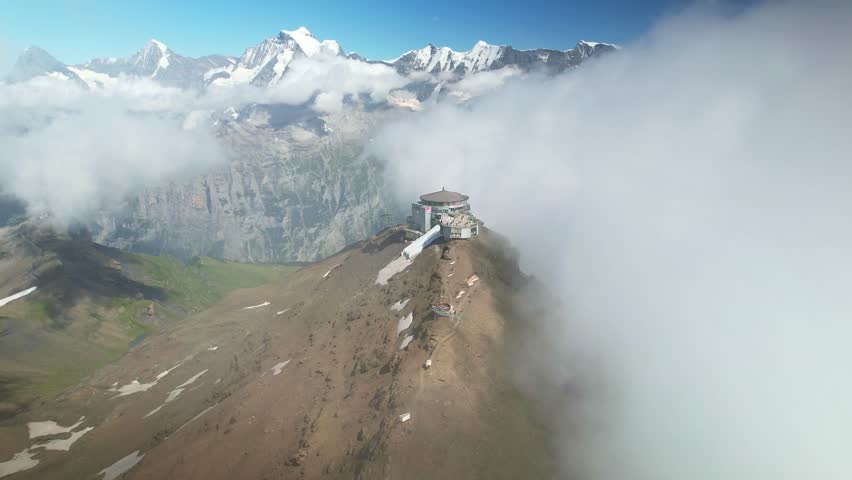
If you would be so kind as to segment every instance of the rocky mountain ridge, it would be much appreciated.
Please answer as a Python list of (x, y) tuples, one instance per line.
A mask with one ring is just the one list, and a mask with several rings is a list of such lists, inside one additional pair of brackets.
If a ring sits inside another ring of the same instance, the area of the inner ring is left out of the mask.
[[(385, 284), (376, 282), (381, 269), (399, 258), (404, 246), (402, 232), (390, 230), (283, 278), (258, 287), (235, 290), (206, 310), (142, 338), (124, 355), (56, 396), (46, 398), (0, 425), (0, 474), (13, 474), (16, 479), (120, 478), (163, 479), (299, 478), (304, 479), (439, 478), (556, 478), (554, 439), (541, 410), (512, 383), (511, 347), (523, 338), (529, 325), (505, 304), (529, 284), (496, 236), (486, 231), (473, 241), (454, 241), (429, 247)], [(431, 305), (450, 297), (453, 308), (450, 316), (436, 314)], [(32, 296), (11, 305), (26, 310)]]
[(392, 60), (369, 60), (357, 54), (347, 54), (336, 40), (317, 40), (305, 26), (292, 31), (282, 30), (277, 36), (265, 39), (255, 46), (247, 48), (239, 58), (222, 55), (210, 55), (198, 58), (185, 57), (174, 52), (162, 42), (152, 39), (133, 55), (123, 58), (100, 58), (78, 65), (64, 65), (39, 47), (31, 47), (19, 59), (8, 80), (17, 81), (25, 80), (41, 74), (70, 79), (94, 88), (124, 76), (150, 78), (165, 85), (201, 89), (211, 85), (223, 87), (245, 84), (260, 85), (278, 84), (293, 59), (318, 55), (337, 56), (356, 61), (389, 65), (404, 75), (413, 72), (439, 73), (449, 72), (461, 75), (512, 67), (525, 71), (538, 68), (559, 72), (578, 65), (588, 58), (616, 50), (617, 46), (612, 44), (581, 41), (569, 50), (542, 49), (520, 50), (507, 45), (491, 45), (483, 41), (477, 42), (470, 51), (455, 51), (447, 47), (437, 47), (431, 44), (421, 49), (411, 50)]
[(217, 127), (218, 136), (231, 161), (226, 166), (197, 177), (189, 182), (149, 189), (130, 199), (121, 211), (105, 213), (90, 227), (97, 242), (123, 249), (148, 253), (166, 253), (186, 259), (198, 255), (207, 255), (223, 259), (262, 263), (308, 262), (328, 256), (348, 244), (370, 236), (380, 228), (379, 212), (393, 203), (385, 189), (381, 165), (375, 160), (362, 157), (363, 141), (372, 127), (392, 112), (366, 113), (356, 108), (349, 108), (339, 114), (319, 117), (309, 108), (259, 105), (245, 108), (222, 120)]

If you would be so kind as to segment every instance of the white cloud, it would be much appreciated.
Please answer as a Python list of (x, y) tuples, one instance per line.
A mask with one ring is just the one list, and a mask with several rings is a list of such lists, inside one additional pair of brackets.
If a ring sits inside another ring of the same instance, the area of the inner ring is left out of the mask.
[(385, 159), (401, 197), (446, 186), (471, 194), (474, 210), (493, 228), (508, 235), (521, 248), (524, 267), (553, 288), (563, 308), (552, 320), (535, 324), (547, 332), (523, 355), (527, 385), (534, 392), (557, 391), (551, 415), (562, 431), (560, 455), (566, 472), (599, 479), (676, 480), (852, 479), (852, 456), (848, 455), (848, 432), (852, 430), (852, 382), (847, 371), (852, 359), (852, 302), (847, 280), (852, 269), (852, 229), (847, 218), (852, 210), (852, 109), (852, 60), (841, 51), (852, 42), (852, 5), (771, 2), (733, 16), (704, 9), (691, 10), (658, 26), (646, 40), (557, 78), (519, 80), (467, 107), (441, 105), (386, 128), (373, 142), (374, 153)]
[(0, 85), (0, 181), (0, 192), (12, 193), (27, 202), (32, 212), (50, 212), (59, 223), (86, 219), (99, 210), (115, 208), (126, 197), (144, 188), (182, 179), (184, 175), (201, 173), (224, 162), (225, 156), (208, 129), (212, 126), (211, 113), (252, 103), (310, 104), (319, 114), (339, 112), (347, 98), (383, 102), (390, 91), (404, 85), (408, 81), (386, 65), (367, 64), (335, 56), (318, 54), (311, 58), (298, 59), (290, 64), (287, 74), (276, 86), (260, 87), (247, 85), (230, 88), (212, 88), (202, 93), (162, 85), (148, 78), (126, 77), (97, 88), (83, 89), (73, 82), (43, 76), (21, 83)]
[(326, 95), (321, 105), (314, 105), (320, 110), (325, 112), (340, 110), (343, 97), (349, 95), (354, 96), (365, 95), (375, 102), (384, 101), (391, 90), (404, 86), (408, 81), (392, 68), (381, 64), (370, 64), (330, 55), (316, 55), (306, 59), (299, 59), (291, 64), (291, 68), (279, 84), (271, 89), (274, 99), (285, 92), (302, 91), (306, 99), (316, 92)]
[(10, 193), (27, 202), (31, 213), (51, 213), (56, 222), (62, 224), (77, 220), (86, 220), (98, 210), (117, 208), (125, 197), (147, 187), (156, 186), (202, 172), (223, 162), (224, 156), (217, 143), (204, 126), (193, 128), (192, 116), (183, 115), (181, 110), (192, 103), (192, 93), (159, 86), (148, 80), (126, 79), (114, 88), (86, 91), (66, 81), (40, 77), (25, 83), (0, 86), (0, 186), (0, 191)]
[(508, 66), (496, 70), (479, 72), (467, 75), (460, 79), (459, 81), (447, 84), (447, 88), (452, 96), (460, 101), (464, 101), (493, 92), (503, 87), (510, 79), (521, 76), (523, 72), (519, 68), (512, 66)]
[(129, 110), (151, 112), (182, 112), (193, 103), (196, 93), (161, 85), (148, 78), (132, 77), (124, 77), (118, 82), (105, 88), (83, 89), (73, 82), (43, 76), (39, 76), (25, 82), (8, 84), (0, 84), (0, 111), (6, 112), (16, 109), (38, 110), (43, 111), (62, 109), (73, 109), (82, 108), (90, 104), (106, 102), (123, 103)]
[(243, 85), (222, 87), (212, 86), (201, 99), (204, 104), (215, 106), (252, 103), (272, 103), (299, 104), (311, 102), (314, 109), (321, 113), (333, 113), (340, 110), (346, 97), (357, 98), (364, 95), (374, 102), (385, 101), (390, 91), (402, 87), (410, 81), (406, 78), (400, 75), (391, 67), (380, 64), (371, 64), (329, 54), (318, 54), (308, 58), (301, 57), (294, 60), (288, 65), (286, 73), (277, 84), (266, 86)]

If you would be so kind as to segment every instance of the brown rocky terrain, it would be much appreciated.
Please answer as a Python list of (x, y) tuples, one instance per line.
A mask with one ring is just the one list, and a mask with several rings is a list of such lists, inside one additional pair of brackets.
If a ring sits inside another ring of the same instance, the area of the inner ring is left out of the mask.
[[(7, 478), (22, 479), (117, 478), (123, 470), (129, 479), (426, 478), (551, 478), (555, 472), (549, 432), (531, 405), (509, 382), (507, 343), (523, 332), (523, 320), (509, 315), (508, 299), (524, 278), (500, 242), (490, 231), (473, 241), (455, 241), (430, 247), (385, 285), (375, 283), (380, 269), (399, 256), (404, 244), (398, 232), (388, 231), (280, 280), (264, 286), (232, 292), (210, 309), (146, 338), (121, 358), (56, 398), (0, 424), (0, 477), (13, 459), (39, 462)], [(27, 422), (55, 421), (60, 427), (73, 425), (83, 416), (81, 424), (71, 431), (29, 439)], [(37, 445), (78, 435), (68, 451), (48, 449)], [(437, 316), (430, 307), (439, 301), (453, 304), (453, 317)], [(411, 313), (411, 325), (400, 322)]]

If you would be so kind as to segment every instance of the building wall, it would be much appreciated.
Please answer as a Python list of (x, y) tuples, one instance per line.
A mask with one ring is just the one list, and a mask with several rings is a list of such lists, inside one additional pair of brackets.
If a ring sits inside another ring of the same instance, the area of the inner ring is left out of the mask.
[(418, 231), (425, 232), (431, 228), (432, 207), (422, 205), (418, 203), (412, 203), (412, 226)]

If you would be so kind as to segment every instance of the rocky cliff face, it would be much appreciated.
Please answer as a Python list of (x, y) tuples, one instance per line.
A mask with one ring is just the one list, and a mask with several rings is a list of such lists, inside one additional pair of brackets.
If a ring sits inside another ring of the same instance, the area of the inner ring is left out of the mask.
[[(220, 136), (232, 159), (227, 167), (199, 177), (190, 182), (146, 191), (130, 201), (121, 214), (103, 216), (92, 228), (97, 242), (133, 251), (172, 254), (184, 258), (204, 254), (225, 259), (252, 262), (295, 262), (310, 261), (330, 255), (352, 242), (368, 237), (379, 228), (379, 214), (386, 204), (380, 164), (361, 157), (363, 145), (376, 114), (369, 115), (353, 109), (332, 117), (319, 118), (295, 107), (256, 106), (233, 114), (234, 118), (220, 123)], [(283, 127), (275, 124), (283, 116), (288, 117)]]

